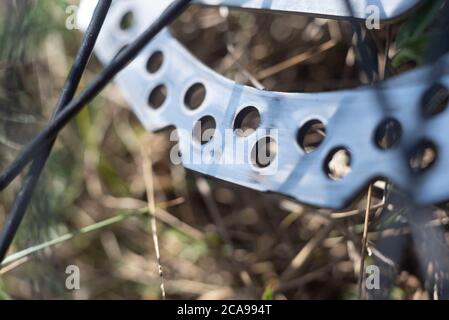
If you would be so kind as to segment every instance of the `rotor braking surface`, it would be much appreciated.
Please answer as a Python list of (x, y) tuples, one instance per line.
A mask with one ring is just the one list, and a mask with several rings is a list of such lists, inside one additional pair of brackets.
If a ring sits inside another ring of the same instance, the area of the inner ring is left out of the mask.
[[(290, 196), (301, 202), (321, 207), (342, 208), (370, 182), (380, 177), (386, 178), (414, 196), (418, 203), (434, 203), (449, 199), (449, 181), (446, 177), (446, 171), (449, 166), (449, 146), (447, 140), (449, 133), (449, 113), (441, 112), (430, 117), (423, 117), (423, 98), (432, 91), (428, 82), (429, 67), (421, 68), (384, 82), (379, 87), (361, 87), (351, 90), (321, 93), (286, 93), (265, 91), (238, 84), (210, 70), (189, 53), (168, 31), (164, 30), (116, 79), (133, 110), (147, 130), (154, 131), (173, 125), (178, 129), (182, 165), (192, 170), (257, 190), (276, 192)], [(166, 8), (170, 1), (134, 0), (115, 2), (97, 43), (96, 54), (103, 64), (107, 64)], [(406, 159), (401, 149), (411, 150), (430, 147), (436, 156), (429, 169), (413, 172), (413, 157)], [(327, 135), (313, 151), (301, 144), (301, 137), (313, 124), (318, 124)], [(242, 136), (237, 130), (241, 120), (249, 111), (257, 113), (260, 120), (254, 133)], [(268, 165), (260, 165), (252, 159), (260, 144), (268, 141), (276, 152)], [(210, 142), (202, 143), (191, 138), (197, 123), (207, 121), (213, 132)], [(385, 147), (379, 134), (392, 126), (396, 131), (395, 143)], [(347, 167), (340, 176), (333, 176), (331, 171), (334, 159), (343, 156)], [(84, 1), (80, 13), (81, 27), (89, 18), (95, 1)], [(204, 0), (205, 3), (224, 4), (258, 4), (262, 8), (264, 1), (218, 1)], [(133, 24), (125, 30), (121, 25), (125, 15), (133, 13)], [(440, 85), (443, 89), (449, 85), (448, 70), (443, 70)], [(237, 164), (228, 165), (224, 159), (230, 154), (244, 161)], [(294, 3), (304, 3), (308, 1), (280, 1), (292, 10), (301, 10)], [(376, 90), (382, 90), (383, 100), (391, 101), (387, 115)], [(192, 93), (200, 89), (199, 98), (192, 106), (190, 102)], [(397, 4), (396, 9), (405, 8), (405, 1), (382, 1)], [(235, 146), (242, 142), (246, 147), (240, 149)], [(414, 177), (415, 183), (410, 183), (410, 176)], [(196, 158), (203, 161), (191, 161)]]

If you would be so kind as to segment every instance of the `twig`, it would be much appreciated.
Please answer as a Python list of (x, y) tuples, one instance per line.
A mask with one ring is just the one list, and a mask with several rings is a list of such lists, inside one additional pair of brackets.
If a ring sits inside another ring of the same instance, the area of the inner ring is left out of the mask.
[(364, 226), (362, 241), (362, 246), (360, 260), (359, 278), (358, 289), (358, 295), (359, 299), (362, 299), (363, 291), (363, 285), (362, 285), (364, 278), (364, 270), (365, 258), (368, 236), (368, 227), (370, 211), (371, 207), (372, 196), (372, 192), (373, 188), (371, 183), (368, 188), (367, 203), (365, 215)]
[(0, 275), (3, 275), (22, 265), (28, 261), (29, 259), (29, 257), (24, 257), (16, 261), (11, 263), (7, 266), (3, 268), (0, 269)]
[(152, 167), (152, 163), (150, 157), (150, 150), (152, 150), (148, 147), (149, 143), (141, 143), (142, 166), (147, 197), (147, 201), (149, 213), (152, 219), (150, 219), (152, 235), (155, 251), (157, 261), (160, 280), (160, 286), (162, 298), (164, 301), (166, 298), (163, 270), (161, 262), (161, 258), (158, 238), (157, 231), (156, 208), (154, 194), (153, 172)]
[(260, 90), (264, 90), (265, 88), (261, 82), (254, 76), (253, 76), (249, 70), (242, 65), (236, 52), (235, 48), (232, 44), (228, 43), (226, 46), (229, 53), (234, 60), (235, 65), (237, 66), (241, 74), (249, 80), (253, 86)]
[(332, 40), (324, 43), (319, 46), (316, 50), (314, 49), (297, 55), (282, 62), (261, 71), (257, 74), (256, 78), (259, 80), (263, 80), (283, 71), (294, 66), (304, 62), (319, 54), (320, 54), (336, 46), (337, 43)]
[(397, 267), (394, 261), (388, 257), (386, 256), (376, 248), (373, 246), (368, 246), (367, 249), (368, 250), (375, 256), (380, 260), (391, 267), (392, 268), (397, 269)]
[(297, 289), (301, 287), (306, 285), (311, 282), (318, 279), (323, 279), (333, 266), (333, 264), (330, 264), (324, 267), (306, 274), (294, 279), (290, 279), (286, 282), (282, 282), (274, 286), (273, 290), (275, 293), (279, 293), (287, 291), (293, 289)]
[[(166, 210), (166, 208), (176, 206), (185, 203), (185, 197), (180, 197), (167, 201), (158, 203), (156, 210), (156, 219), (176, 229), (195, 240), (204, 240), (205, 236), (203, 232), (186, 223)], [(128, 210), (132, 209), (137, 210), (147, 208), (147, 203), (138, 199), (130, 198), (118, 198), (108, 195), (106, 195), (100, 200), (104, 207), (120, 210)]]
[[(166, 210), (166, 208), (176, 206), (185, 203), (185, 197), (180, 197), (167, 201), (158, 203), (156, 210), (156, 219), (166, 224), (169, 226), (174, 228), (195, 240), (204, 240), (205, 234), (201, 231), (179, 219)], [(117, 198), (107, 195), (101, 199), (101, 203), (106, 207), (118, 210), (128, 210), (132, 209), (137, 210), (145, 210), (148, 208), (146, 202), (132, 198)]]
[(129, 218), (141, 215), (147, 213), (148, 209), (136, 211), (133, 212), (120, 214), (116, 216), (82, 228), (77, 231), (70, 233), (65, 234), (49, 241), (36, 245), (10, 255), (4, 259), (2, 263), (0, 264), (0, 268), (3, 268), (10, 264), (19, 260), (23, 258), (31, 255), (42, 250), (61, 244), (74, 238), (79, 235), (87, 234), (126, 220)]
[[(124, 221), (130, 218), (143, 215), (148, 213), (148, 208), (146, 207), (131, 212), (120, 214), (114, 217), (100, 221), (80, 229), (74, 232), (65, 234), (48, 241), (28, 248), (10, 255), (4, 259), (4, 261), (0, 264), (0, 268), (4, 268), (24, 258), (43, 250), (56, 246), (72, 239), (80, 235), (85, 235)], [(202, 235), (199, 231), (189, 226), (194, 231), (192, 232), (183, 225), (174, 225), (174, 227), (189, 236), (196, 239), (198, 233)], [(161, 208), (157, 207), (157, 212), (167, 212), (162, 208), (172, 205), (172, 200), (165, 203), (161, 203)], [(171, 225), (168, 221), (164, 221), (169, 219), (161, 219), (161, 221)], [(180, 200), (174, 199), (173, 202), (175, 205)], [(167, 214), (171, 216), (168, 212)], [(158, 217), (160, 217), (160, 213)]]
[(281, 278), (283, 280), (287, 280), (291, 278), (299, 269), (303, 267), (310, 257), (312, 253), (321, 243), (327, 237), (329, 233), (333, 228), (336, 222), (332, 220), (318, 232), (298, 253), (293, 259), (287, 269), (282, 273)]
[[(366, 208), (364, 209), (357, 209), (349, 211), (343, 212), (339, 212), (331, 213), (330, 216), (331, 218), (336, 219), (341, 219), (350, 217), (358, 215), (364, 212), (366, 212)], [(370, 207), (372, 208), (368, 209), (371, 211), (379, 209), (384, 207), (384, 201), (381, 201), (381, 202)]]
[(218, 228), (219, 233), (227, 244), (232, 248), (233, 246), (231, 238), (227, 230), (226, 225), (222, 217), (217, 205), (212, 196), (212, 192), (208, 182), (204, 177), (199, 176), (195, 179), (197, 188), (205, 203), (207, 208), (211, 215), (214, 221)]

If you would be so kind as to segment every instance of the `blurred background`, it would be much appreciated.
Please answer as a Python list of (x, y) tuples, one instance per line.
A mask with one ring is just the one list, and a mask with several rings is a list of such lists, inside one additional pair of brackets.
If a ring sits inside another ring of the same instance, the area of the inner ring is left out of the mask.
[[(159, 269), (163, 269), (163, 286), (167, 299), (357, 299), (366, 198), (364, 193), (344, 211), (337, 212), (305, 206), (279, 195), (261, 193), (196, 174), (170, 162), (169, 130), (153, 134), (144, 130), (129, 109), (117, 85), (111, 84), (60, 135), (10, 253), (23, 253), (0, 267), (0, 299), (163, 299)], [(346, 22), (293, 15), (193, 6), (170, 27), (173, 34), (200, 60), (219, 73), (237, 82), (270, 90), (290, 92), (316, 92), (352, 88), (369, 82), (358, 67), (351, 25)], [(4, 0), (0, 4), (0, 168), (4, 169), (31, 138), (45, 126), (50, 117), (82, 37), (79, 31), (66, 29), (67, 7), (79, 2), (64, 0)], [(435, 299), (448, 297), (447, 257), (448, 223), (447, 205), (421, 209), (383, 181), (373, 187), (366, 265), (375, 264), (382, 269), (381, 290), (365, 293), (365, 298), (410, 299)], [(381, 80), (409, 70), (425, 62), (426, 47), (445, 31), (445, 10), (440, 10), (442, 1), (429, 1), (419, 12), (378, 30), (365, 31), (366, 45), (378, 57), (377, 79)], [(21, 186), (20, 178), (0, 196), (0, 225), (2, 225)], [(80, 268), (81, 289), (72, 291), (66, 289), (66, 267), (74, 264)], [(103, 67), (93, 57), (80, 87), (85, 86)], [(148, 211), (154, 203), (156, 210), (159, 254), (156, 254), (152, 218)]]

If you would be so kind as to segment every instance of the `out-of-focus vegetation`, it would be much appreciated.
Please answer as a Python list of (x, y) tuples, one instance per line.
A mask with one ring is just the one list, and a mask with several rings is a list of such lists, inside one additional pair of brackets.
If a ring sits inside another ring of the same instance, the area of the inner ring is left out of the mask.
[(438, 0), (436, 1), (428, 1), (422, 9), (415, 13), (401, 27), (396, 38), (396, 45), (399, 50), (393, 59), (393, 66), (397, 68), (402, 64), (409, 62), (412, 62), (419, 65), (424, 63), (428, 49), (432, 42), (446, 34), (439, 28), (433, 30), (430, 28), (435, 22), (436, 18), (440, 12), (441, 8), (445, 1), (443, 0)]
[[(63, 131), (51, 156), (31, 206), (11, 252), (19, 252), (14, 261), (0, 269), (0, 298), (121, 298), (161, 299), (160, 283), (148, 211), (148, 192), (152, 191), (145, 174), (152, 177), (158, 222), (158, 232), (167, 298), (252, 299), (356, 299), (365, 198), (360, 199), (344, 212), (332, 212), (300, 205), (281, 196), (261, 193), (198, 175), (170, 163), (168, 132), (153, 134), (144, 131), (128, 108), (118, 88), (112, 84)], [(218, 72), (240, 83), (262, 86), (270, 90), (315, 92), (354, 87), (367, 82), (356, 66), (356, 57), (351, 45), (351, 27), (343, 22), (299, 16), (198, 7), (194, 6), (173, 24), (172, 31), (198, 58)], [(44, 126), (51, 113), (81, 39), (80, 32), (65, 30), (65, 9), (69, 1), (19, 1), (5, 0), (0, 5), (0, 168), (4, 168), (37, 131)], [(426, 276), (419, 269), (419, 256), (402, 210), (383, 211), (384, 183), (375, 186), (370, 228), (369, 262), (383, 260), (394, 273), (381, 294), (394, 299), (432, 298)], [(368, 35), (379, 57), (379, 73), (385, 77), (400, 72), (390, 67), (385, 55), (388, 31), (385, 27)], [(427, 21), (410, 37), (404, 35), (410, 28), (402, 29), (400, 47), (391, 42), (389, 55), (416, 59), (419, 53), (407, 54), (415, 35), (419, 37), (427, 26)], [(0, 226), (3, 222), (20, 187), (18, 180), (0, 196)], [(78, 265), (81, 271), (81, 290), (72, 292), (65, 289), (65, 268), (69, 265)], [(390, 257), (375, 247), (378, 239), (401, 246), (401, 257)], [(85, 76), (83, 86), (102, 68), (94, 58)], [(448, 217), (443, 207), (432, 213), (443, 226)], [(393, 38), (401, 26), (399, 22), (389, 30)], [(151, 171), (144, 163), (148, 156), (152, 162)]]

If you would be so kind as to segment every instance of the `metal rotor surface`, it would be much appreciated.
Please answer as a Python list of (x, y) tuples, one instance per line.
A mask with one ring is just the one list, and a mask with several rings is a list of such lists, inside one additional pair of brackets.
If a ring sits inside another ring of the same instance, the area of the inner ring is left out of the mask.
[[(197, 3), (209, 5), (217, 5), (244, 8), (253, 9), (259, 9), (280, 11), (291, 12), (316, 16), (331, 17), (347, 17), (351, 16), (345, 0), (196, 0)], [(372, 13), (371, 9), (375, 6), (378, 10), (379, 16), (381, 20), (390, 20), (395, 19), (407, 12), (420, 3), (420, 0), (350, 0), (349, 2), (352, 8), (354, 17), (360, 19), (365, 19)]]
[[(178, 128), (183, 165), (192, 170), (257, 190), (276, 192), (293, 197), (301, 202), (321, 207), (342, 208), (370, 182), (380, 177), (386, 178), (412, 194), (419, 203), (434, 203), (449, 199), (449, 180), (446, 175), (449, 164), (449, 145), (447, 141), (449, 134), (449, 113), (443, 113), (427, 120), (424, 127), (421, 112), (422, 97), (429, 88), (428, 77), (429, 67), (418, 69), (382, 83), (382, 94), (384, 99), (391, 102), (387, 116), (397, 120), (403, 131), (400, 142), (389, 150), (383, 150), (376, 145), (374, 137), (378, 126), (386, 120), (383, 107), (375, 87), (362, 87), (352, 90), (321, 93), (286, 93), (265, 91), (238, 84), (210, 70), (189, 53), (166, 29), (123, 71), (115, 78), (136, 115), (148, 130), (155, 131), (172, 125)], [(96, 54), (103, 64), (108, 64), (124, 46), (128, 44), (164, 10), (170, 1), (134, 0), (115, 2), (97, 43)], [(261, 117), (259, 129), (269, 135), (274, 131), (276, 135), (272, 137), (278, 147), (277, 154), (273, 162), (265, 168), (256, 167), (251, 160), (251, 151), (260, 138), (256, 133), (245, 138), (235, 134), (225, 143), (214, 135), (211, 142), (202, 145), (192, 140), (191, 135), (195, 122), (207, 116), (215, 119), (217, 136), (225, 137), (235, 126), (235, 122), (240, 112), (250, 106), (257, 108)], [(415, 183), (410, 184), (410, 166), (399, 145), (409, 148), (415, 144), (417, 138), (432, 142), (437, 147), (438, 156), (432, 167), (416, 176)], [(314, 119), (321, 121), (326, 127), (326, 137), (320, 146), (308, 154), (297, 145), (297, 135), (302, 126)], [(343, 149), (350, 153), (351, 172), (342, 179), (331, 179), (325, 169), (330, 156), (337, 150)], [(185, 95), (194, 84), (202, 84), (206, 91), (205, 99), (197, 109), (191, 110), (185, 106)], [(249, 146), (241, 155), (245, 163), (230, 165), (223, 164), (223, 159), (234, 152), (234, 146), (242, 141)], [(149, 96), (160, 84), (166, 88), (167, 97), (161, 106), (155, 110), (149, 104)], [(89, 18), (96, 1), (86, 0), (82, 2), (79, 19), (82, 29)], [(147, 72), (147, 60), (156, 52), (163, 54), (163, 65), (154, 73)], [(127, 30), (121, 30), (120, 23), (127, 12), (134, 12), (134, 26)], [(203, 0), (209, 3), (231, 4), (241, 3), (262, 5), (269, 2), (255, 1), (221, 1)], [(207, 162), (195, 163), (183, 157), (193, 151), (193, 157), (203, 157)], [(449, 87), (449, 70), (442, 70), (443, 76), (440, 83)], [(279, 4), (305, 3), (309, 1), (278, 1)], [(375, 1), (387, 3), (406, 3), (403, 1)], [(314, 3), (330, 3), (334, 1), (310, 1)]]

